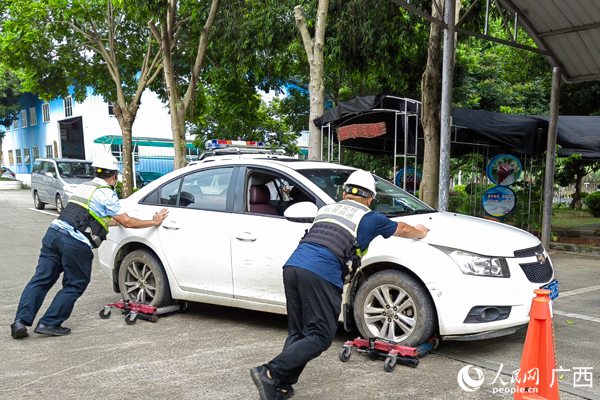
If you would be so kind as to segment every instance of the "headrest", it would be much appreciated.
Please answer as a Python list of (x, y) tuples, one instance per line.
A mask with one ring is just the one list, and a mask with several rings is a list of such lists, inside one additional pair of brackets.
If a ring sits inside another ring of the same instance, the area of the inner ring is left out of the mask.
[(270, 191), (266, 186), (262, 185), (254, 185), (250, 187), (250, 203), (255, 204), (268, 203), (270, 199)]
[(310, 201), (310, 198), (302, 191), (296, 186), (294, 186), (290, 192), (290, 196), (294, 202), (309, 201)]

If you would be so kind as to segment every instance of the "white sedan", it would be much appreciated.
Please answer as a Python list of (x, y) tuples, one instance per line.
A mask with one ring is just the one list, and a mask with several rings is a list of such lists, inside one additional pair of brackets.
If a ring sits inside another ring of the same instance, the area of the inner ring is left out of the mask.
[[(111, 228), (108, 238), (98, 250), (101, 267), (124, 298), (156, 306), (172, 304), (174, 300), (186, 300), (286, 314), (282, 268), (311, 222), (297, 222), (294, 204), (310, 201), (318, 207), (341, 200), (342, 186), (354, 168), (327, 163), (303, 161), (282, 157), (233, 157), (213, 157), (165, 175), (122, 201), (125, 211), (132, 216), (146, 220), (163, 207), (169, 208), (169, 216), (160, 227), (143, 229)], [(464, 340), (494, 337), (513, 333), (528, 322), (533, 290), (542, 287), (558, 290), (550, 258), (538, 239), (525, 231), (496, 222), (458, 214), (436, 211), (401, 189), (376, 176), (377, 196), (370, 207), (394, 220), (414, 225), (421, 223), (431, 230), (424, 240), (376, 237), (362, 261), (362, 269), (345, 288), (341, 319), (348, 330), (355, 325), (364, 337), (380, 337), (409, 346), (421, 344), (436, 333), (447, 339)]]

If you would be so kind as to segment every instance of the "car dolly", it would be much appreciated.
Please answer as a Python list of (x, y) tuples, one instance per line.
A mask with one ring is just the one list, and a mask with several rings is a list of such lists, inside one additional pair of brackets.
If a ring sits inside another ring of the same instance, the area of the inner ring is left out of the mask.
[(128, 325), (132, 325), (136, 323), (138, 318), (152, 322), (158, 322), (158, 315), (161, 315), (177, 311), (186, 311), (188, 307), (188, 303), (185, 300), (173, 305), (160, 307), (155, 307), (126, 300), (122, 300), (117, 303), (106, 304), (102, 310), (100, 310), (99, 315), (102, 319), (108, 319), (111, 315), (111, 308), (115, 307), (121, 310), (122, 314), (125, 314), (125, 321)]
[(363, 339), (359, 337), (352, 341), (346, 341), (339, 353), (339, 357), (342, 362), (346, 362), (350, 359), (352, 347), (356, 347), (359, 352), (367, 353), (371, 359), (385, 359), (384, 368), (387, 372), (393, 372), (397, 363), (413, 367), (417, 367), (419, 363), (419, 357), (431, 352), (432, 353), (437, 349), (440, 339), (438, 336), (434, 336), (424, 343), (416, 347), (410, 347), (399, 345), (394, 342), (381, 339)]

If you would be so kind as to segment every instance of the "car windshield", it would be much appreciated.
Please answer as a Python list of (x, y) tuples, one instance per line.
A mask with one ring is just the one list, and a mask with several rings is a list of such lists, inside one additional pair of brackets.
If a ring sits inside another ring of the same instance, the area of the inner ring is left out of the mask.
[[(376, 195), (371, 204), (371, 209), (389, 217), (409, 214), (426, 213), (435, 212), (435, 210), (400, 188), (378, 177), (374, 176), (376, 184)], [(333, 200), (338, 201), (342, 200), (343, 192), (343, 185), (353, 170), (343, 169), (310, 169), (297, 171), (314, 183), (332, 198)]]
[(78, 162), (58, 162), (58, 168), (60, 175), (64, 177), (79, 178), (88, 178), (93, 179), (94, 175), (93, 170), (90, 163)]

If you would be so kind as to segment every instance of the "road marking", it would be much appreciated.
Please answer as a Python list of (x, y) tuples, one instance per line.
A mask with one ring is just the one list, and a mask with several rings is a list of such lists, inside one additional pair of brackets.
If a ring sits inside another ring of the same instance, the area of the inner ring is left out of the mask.
[(574, 313), (570, 313), (556, 310), (552, 310), (554, 314), (572, 318), (576, 318), (586, 320), (588, 321), (600, 323), (600, 318), (591, 317), (579, 314)]
[(58, 217), (60, 215), (58, 214), (49, 212), (35, 209), (36, 208), (27, 208), (30, 210), (35, 211), (49, 215), (50, 215)]
[(559, 295), (560, 298), (572, 296), (597, 290), (600, 290), (600, 285), (597, 285), (588, 287), (585, 288), (577, 289), (565, 292), (561, 292)]

